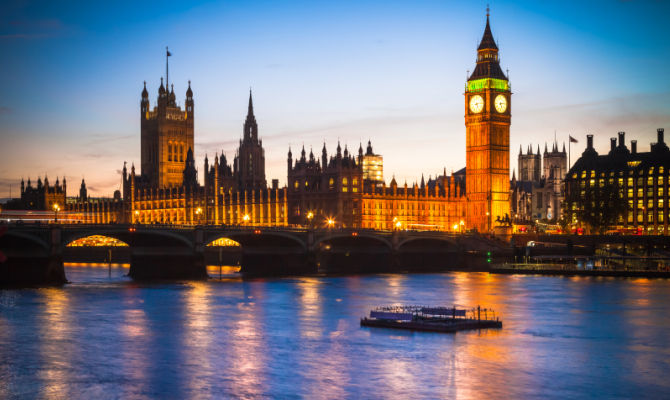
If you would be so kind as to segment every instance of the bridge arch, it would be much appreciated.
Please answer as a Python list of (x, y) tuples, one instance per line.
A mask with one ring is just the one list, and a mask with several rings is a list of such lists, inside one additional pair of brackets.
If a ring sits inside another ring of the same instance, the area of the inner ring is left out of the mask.
[(404, 239), (397, 244), (397, 249), (400, 250), (415, 248), (426, 246), (433, 248), (442, 244), (443, 244), (455, 249), (458, 247), (458, 243), (454, 240), (450, 238), (442, 237), (412, 237)]
[[(64, 247), (128, 247), (129, 243), (117, 238), (111, 236), (94, 234), (96, 235), (92, 235), (86, 236), (72, 240), (64, 244)], [(107, 239), (113, 239), (108, 243), (104, 243), (96, 244), (96, 242), (104, 241)]]
[(306, 244), (298, 237), (289, 233), (258, 230), (241, 230), (239, 231), (227, 231), (211, 233), (205, 237), (204, 244), (207, 245), (221, 238), (227, 238), (240, 244), (242, 248), (247, 247), (282, 246), (298, 247), (303, 250), (307, 249)]
[(27, 242), (36, 246), (40, 249), (46, 251), (50, 251), (50, 244), (45, 240), (39, 236), (27, 233), (8, 230), (4, 234), (0, 240), (0, 247), (8, 248), (17, 247), (18, 242), (22, 241), (23, 243)]
[(131, 247), (150, 247), (158, 245), (163, 246), (171, 246), (193, 248), (194, 244), (190, 239), (182, 235), (172, 232), (161, 230), (136, 228), (132, 231), (128, 227), (113, 229), (97, 229), (75, 230), (68, 232), (63, 232), (62, 248), (71, 243), (82, 238), (99, 235), (116, 239), (127, 244)]
[(324, 236), (315, 241), (311, 249), (317, 251), (323, 243), (329, 241), (342, 242), (352, 244), (359, 244), (363, 245), (367, 243), (368, 245), (375, 242), (382, 245), (390, 251), (393, 247), (391, 242), (382, 236), (361, 232), (350, 232), (346, 233), (336, 233)]

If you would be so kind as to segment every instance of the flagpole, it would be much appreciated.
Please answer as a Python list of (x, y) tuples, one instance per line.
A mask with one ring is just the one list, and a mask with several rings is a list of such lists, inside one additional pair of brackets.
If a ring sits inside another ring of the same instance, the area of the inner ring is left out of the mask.
[(168, 47), (166, 45), (166, 88), (169, 92), (169, 71), (168, 67), (169, 53)]

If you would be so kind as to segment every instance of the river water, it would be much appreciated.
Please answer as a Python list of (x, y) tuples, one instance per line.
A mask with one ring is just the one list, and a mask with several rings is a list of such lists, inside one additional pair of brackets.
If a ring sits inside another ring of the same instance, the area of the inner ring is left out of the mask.
[[(648, 398), (670, 398), (670, 280), (489, 275), (485, 273), (403, 274), (332, 277), (303, 277), (244, 281), (234, 276), (200, 282), (138, 284), (125, 277), (125, 266), (113, 266), (110, 278), (107, 266), (69, 265), (65, 272), (72, 283), (60, 288), (0, 290), (0, 398), (104, 399), (109, 398), (304, 398), (316, 399), (369, 398)], [(359, 327), (359, 319), (373, 307), (393, 303), (492, 307), (504, 322), (504, 329), (440, 334)], [(218, 278), (219, 269), (209, 271)]]

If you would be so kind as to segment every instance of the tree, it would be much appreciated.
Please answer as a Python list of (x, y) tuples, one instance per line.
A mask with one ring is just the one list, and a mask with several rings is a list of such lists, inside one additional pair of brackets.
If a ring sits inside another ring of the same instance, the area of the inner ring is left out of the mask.
[(606, 184), (606, 181), (600, 181), (604, 183), (600, 186), (592, 185), (585, 186), (583, 191), (576, 190), (572, 190), (567, 200), (568, 212), (576, 217), (579, 223), (585, 225), (589, 233), (595, 232), (602, 234), (606, 231), (608, 227), (615, 225), (620, 218), (625, 217), (629, 209), (628, 204), (619, 185), (615, 183)]

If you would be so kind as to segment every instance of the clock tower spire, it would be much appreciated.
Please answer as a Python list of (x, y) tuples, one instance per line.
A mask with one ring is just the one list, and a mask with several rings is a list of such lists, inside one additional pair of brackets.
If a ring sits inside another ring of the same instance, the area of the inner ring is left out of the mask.
[(478, 49), (476, 66), (466, 83), (465, 92), (466, 166), (467, 227), (476, 229), (480, 232), (489, 232), (493, 229), (495, 220), (510, 217), (509, 192), (509, 142), (511, 118), (511, 89), (508, 79), (499, 64), (498, 47), (492, 35), (487, 7), (487, 18), (484, 33)]

